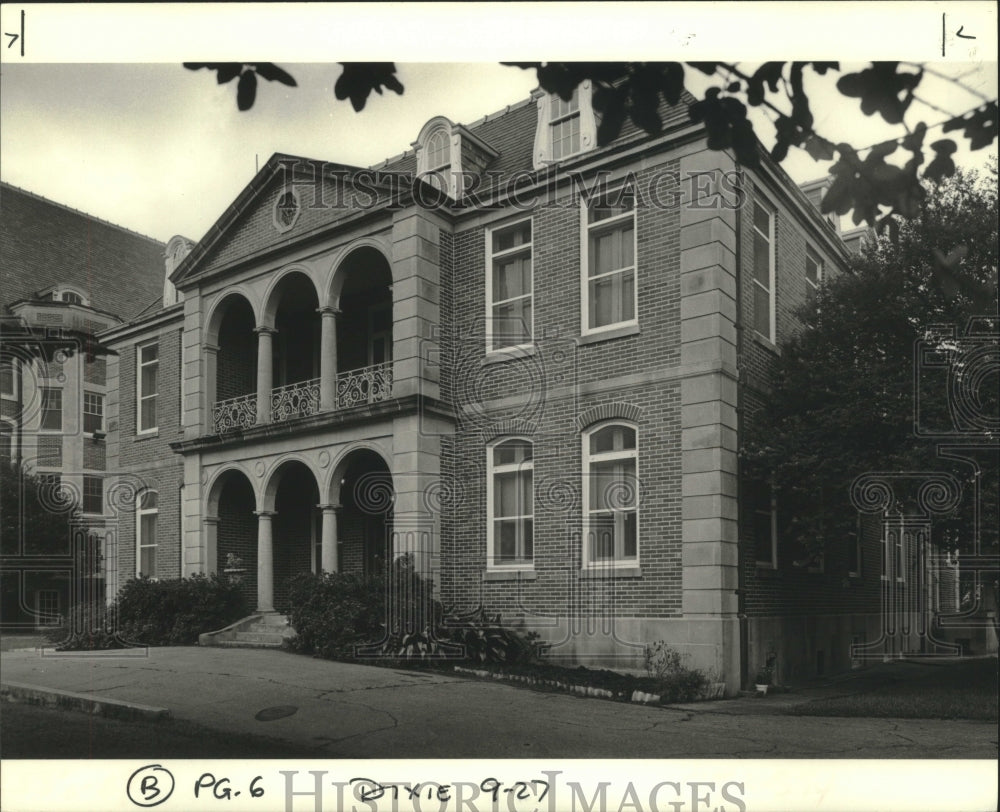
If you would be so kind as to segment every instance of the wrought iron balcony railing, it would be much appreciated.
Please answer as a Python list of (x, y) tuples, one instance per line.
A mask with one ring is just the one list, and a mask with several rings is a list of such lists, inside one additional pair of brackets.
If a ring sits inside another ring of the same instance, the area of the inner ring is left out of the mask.
[(384, 363), (338, 373), (336, 385), (336, 408), (344, 408), (386, 400), (392, 397), (393, 373), (391, 361)]
[[(393, 370), (391, 361), (339, 373), (336, 379), (335, 408), (340, 409), (387, 400), (392, 396), (393, 380)], [(282, 386), (272, 389), (270, 402), (272, 422), (280, 422), (321, 412), (319, 378)], [(216, 402), (213, 407), (213, 426), (217, 434), (250, 428), (257, 424), (257, 394), (247, 394)]]
[(316, 378), (271, 389), (271, 418), (273, 422), (278, 422), (315, 414), (320, 411), (320, 379)]
[(256, 424), (257, 414), (257, 402), (256, 394), (252, 393), (216, 402), (213, 407), (213, 425), (216, 433), (221, 434), (229, 431), (247, 429)]

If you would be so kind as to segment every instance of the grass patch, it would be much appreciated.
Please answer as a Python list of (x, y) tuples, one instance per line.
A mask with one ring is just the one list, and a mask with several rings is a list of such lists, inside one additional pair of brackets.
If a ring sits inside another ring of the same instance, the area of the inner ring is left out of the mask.
[(787, 712), (791, 715), (852, 717), (890, 718), (965, 719), (988, 721), (998, 721), (998, 660), (994, 657), (930, 666), (926, 666), (927, 677), (895, 681), (866, 693), (849, 696), (818, 699), (790, 708)]

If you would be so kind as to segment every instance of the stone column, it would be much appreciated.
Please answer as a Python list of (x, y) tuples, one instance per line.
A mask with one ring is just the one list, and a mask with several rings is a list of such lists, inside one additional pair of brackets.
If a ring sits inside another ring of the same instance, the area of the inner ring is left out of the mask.
[(337, 309), (329, 306), (317, 309), (321, 316), (321, 348), (320, 371), (320, 410), (327, 411), (336, 408), (337, 347), (337, 317), (341, 312)]
[(218, 528), (220, 520), (218, 516), (206, 516), (203, 520), (204, 531), (205, 563), (205, 574), (209, 574), (220, 571), (217, 558), (218, 554)]
[(269, 327), (259, 327), (254, 330), (258, 336), (257, 381), (257, 425), (271, 422), (271, 393), (273, 386), (272, 374), (273, 370), (272, 347), (273, 337), (277, 331)]
[(257, 583), (258, 603), (257, 611), (264, 612), (274, 611), (273, 598), (273, 558), (272, 519), (275, 513), (267, 511), (256, 512), (258, 519)]
[(206, 344), (202, 348), (204, 361), (203, 366), (205, 379), (202, 383), (205, 399), (204, 424), (202, 428), (204, 434), (216, 434), (214, 420), (214, 405), (218, 398), (216, 389), (217, 371), (217, 361), (219, 346)]
[(339, 571), (338, 550), (338, 539), (337, 520), (341, 505), (325, 504), (319, 506), (322, 512), (321, 559), (321, 571), (334, 573)]

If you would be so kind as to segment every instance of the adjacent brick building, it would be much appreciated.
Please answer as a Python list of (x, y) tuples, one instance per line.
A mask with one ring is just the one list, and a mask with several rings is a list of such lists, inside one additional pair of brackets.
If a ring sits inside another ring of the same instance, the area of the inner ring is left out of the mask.
[(728, 152), (711, 151), (681, 106), (663, 110), (664, 132), (653, 138), (627, 124), (614, 143), (598, 148), (589, 85), (583, 84), (570, 104), (541, 93), (467, 126), (433, 117), (407, 152), (369, 170), (275, 154), (197, 245), (176, 237), (167, 251), (180, 301), (101, 334), (117, 354), (108, 368), (109, 459), (152, 500), (123, 522), (114, 578), (239, 570), (249, 597), (261, 612), (287, 609), (284, 578), (299, 571), (377, 571), (389, 557), (409, 551), (434, 580), (442, 601), (464, 611), (483, 607), (550, 642), (550, 657), (641, 668), (645, 645), (662, 639), (735, 689), (770, 661), (784, 680), (849, 665), (849, 645), (879, 637), (878, 544), (804, 562), (780, 540), (770, 499), (757, 484), (740, 481), (739, 436), (760, 405), (782, 340), (799, 328), (793, 313), (814, 287), (844, 266), (848, 252), (836, 228), (806, 196), (823, 192), (816, 183), (802, 191), (764, 155), (757, 171), (739, 167)]
[(71, 603), (96, 594), (103, 600), (99, 563), (78, 558), (86, 535), (97, 536), (94, 552), (114, 558), (117, 518), (105, 495), (110, 467), (107, 440), (110, 402), (116, 397), (115, 382), (109, 378), (109, 357), (95, 334), (162, 302), (164, 283), (163, 244), (5, 183), (0, 185), (0, 266), (2, 270), (2, 329), (0, 358), (0, 458), (43, 476), (47, 483), (41, 495), (47, 510), (73, 512), (71, 537), (58, 542), (59, 549), (45, 549), (37, 539), (4, 538), (1, 574), (3, 600), (0, 620), (7, 629), (56, 623)]

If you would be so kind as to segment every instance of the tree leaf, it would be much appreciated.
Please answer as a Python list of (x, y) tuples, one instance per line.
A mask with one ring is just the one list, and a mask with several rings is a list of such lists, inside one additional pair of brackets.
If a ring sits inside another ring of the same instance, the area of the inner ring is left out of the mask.
[(342, 63), (343, 70), (334, 87), (335, 97), (339, 100), (349, 99), (356, 113), (364, 109), (368, 98), (373, 90), (381, 96), (383, 87), (401, 95), (405, 90), (395, 75), (395, 63)]
[(808, 154), (816, 161), (821, 161), (832, 160), (834, 157), (834, 147), (833, 143), (822, 137), (814, 133), (805, 140), (804, 147)]
[(288, 73), (273, 63), (256, 63), (256, 72), (264, 79), (270, 81), (277, 81), (288, 86), (295, 87), (297, 86), (295, 79)]
[(248, 69), (240, 75), (237, 90), (237, 106), (240, 111), (245, 111), (251, 109), (255, 100), (257, 85), (256, 73), (252, 69)]

